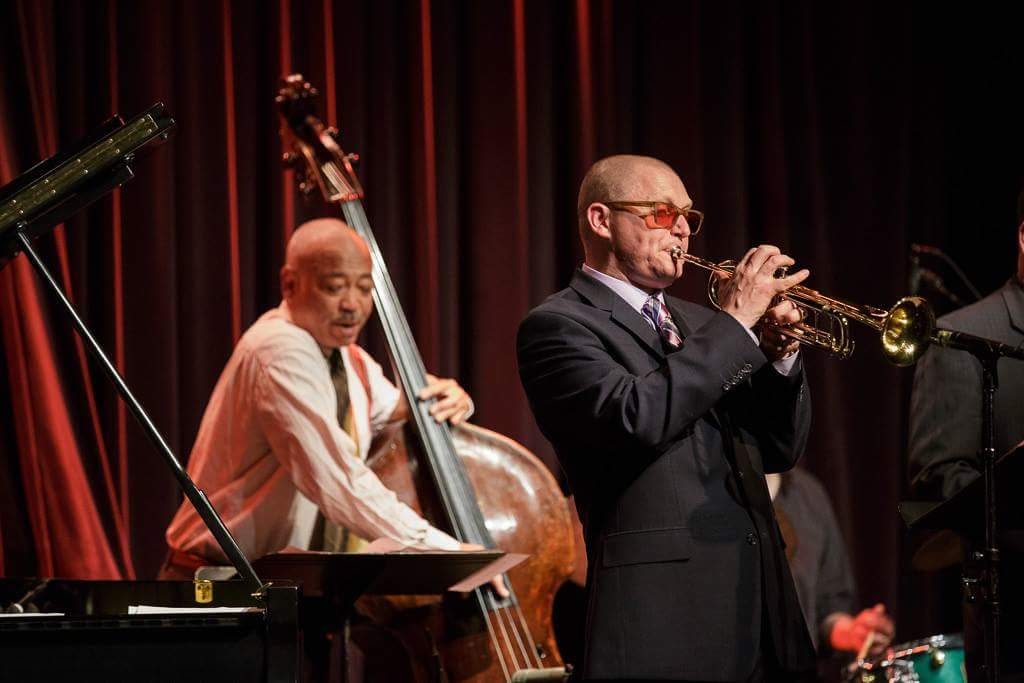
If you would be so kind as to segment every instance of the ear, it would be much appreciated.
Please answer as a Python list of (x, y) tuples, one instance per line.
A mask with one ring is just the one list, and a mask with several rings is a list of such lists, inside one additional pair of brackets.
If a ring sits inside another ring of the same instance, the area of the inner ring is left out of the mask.
[(282, 298), (286, 300), (290, 299), (294, 294), (297, 282), (296, 271), (291, 267), (285, 264), (280, 271), (280, 285)]
[(586, 210), (586, 218), (588, 230), (595, 235), (603, 239), (607, 240), (611, 238), (610, 223), (611, 209), (603, 203), (596, 202), (589, 205)]
[(1018, 225), (1018, 249), (1020, 254), (1024, 254), (1024, 220)]

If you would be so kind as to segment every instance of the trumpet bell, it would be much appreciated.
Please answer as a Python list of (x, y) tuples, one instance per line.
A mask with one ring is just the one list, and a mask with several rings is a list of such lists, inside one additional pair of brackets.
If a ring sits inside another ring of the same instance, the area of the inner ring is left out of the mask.
[(881, 334), (882, 350), (887, 359), (895, 365), (902, 367), (914, 364), (926, 350), (934, 333), (936, 323), (934, 313), (927, 301), (920, 297), (904, 297), (888, 313), (882, 325)]

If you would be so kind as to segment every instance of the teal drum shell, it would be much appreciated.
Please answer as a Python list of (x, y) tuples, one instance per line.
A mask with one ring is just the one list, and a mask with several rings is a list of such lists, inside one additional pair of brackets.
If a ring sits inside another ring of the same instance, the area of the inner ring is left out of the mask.
[(966, 683), (963, 642), (961, 634), (935, 636), (894, 646), (882, 656), (852, 665), (846, 680), (852, 683), (880, 683), (894, 681), (898, 683)]

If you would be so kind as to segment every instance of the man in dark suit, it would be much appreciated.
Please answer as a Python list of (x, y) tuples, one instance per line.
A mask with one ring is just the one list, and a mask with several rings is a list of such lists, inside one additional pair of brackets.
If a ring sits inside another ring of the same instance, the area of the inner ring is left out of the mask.
[[(679, 177), (665, 164), (649, 157), (613, 156), (595, 163), (581, 183), (577, 222), (586, 256), (568, 288), (550, 297), (523, 320), (518, 336), (519, 373), (539, 426), (552, 443), (567, 474), (585, 530), (588, 558), (586, 639), (581, 675), (587, 679), (640, 679), (730, 681), (794, 680), (814, 666), (814, 650), (797, 600), (763, 474), (793, 467), (807, 440), (811, 403), (796, 345), (773, 326), (795, 323), (800, 315), (789, 301), (770, 307), (776, 295), (807, 277), (807, 270), (776, 279), (777, 271), (794, 261), (769, 245), (750, 250), (737, 265), (735, 276), (720, 283), (720, 312), (663, 295), (662, 290), (681, 276), (684, 265), (669, 254), (674, 247), (685, 251), (702, 220)], [(765, 318), (773, 324), (762, 327), (760, 342), (752, 329)]]
[[(909, 472), (914, 492), (922, 498), (947, 499), (980, 475), (982, 370), (980, 363), (967, 352), (933, 346), (925, 354), (916, 367), (910, 413)], [(1018, 199), (1017, 273), (997, 291), (978, 302), (939, 318), (938, 326), (966, 332), (1017, 347), (1024, 345), (1024, 195), (1023, 191)], [(1002, 537), (1001, 597), (1002, 671), (1005, 680), (1024, 680), (1024, 665), (1017, 651), (1024, 625), (1024, 541), (1018, 533)], [(995, 404), (995, 432), (997, 457), (1024, 441), (1024, 362), (1003, 359), (998, 364), (998, 388)], [(980, 629), (983, 617), (977, 605), (965, 605), (965, 635), (969, 670), (984, 661)], [(970, 677), (982, 679), (977, 672)]]

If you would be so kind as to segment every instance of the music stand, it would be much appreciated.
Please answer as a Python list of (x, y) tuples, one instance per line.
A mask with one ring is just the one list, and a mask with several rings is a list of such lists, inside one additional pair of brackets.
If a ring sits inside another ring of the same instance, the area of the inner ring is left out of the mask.
[[(998, 653), (999, 643), (991, 641), (998, 636), (998, 624), (1000, 605), (997, 591), (991, 592), (991, 586), (998, 585), (998, 565), (999, 559), (998, 540), (995, 536), (997, 527), (1000, 531), (1024, 529), (1024, 508), (1016, 498), (1019, 482), (1024, 481), (1024, 447), (1019, 445), (996, 460), (992, 466), (990, 484), (993, 488), (987, 491), (985, 476), (979, 476), (947, 500), (940, 503), (928, 503), (908, 501), (900, 503), (899, 512), (910, 530), (953, 531), (973, 541), (975, 546), (980, 542), (986, 550), (971, 550), (970, 556), (963, 558), (965, 569), (963, 580), (964, 601), (968, 603), (985, 602), (987, 607), (985, 630), (986, 671), (991, 680), (997, 680), (998, 661), (993, 659)], [(995, 505), (992, 510), (988, 507), (993, 497)], [(977, 576), (980, 567), (984, 576)], [(997, 624), (993, 633), (993, 621)]]
[(348, 650), (349, 622), (356, 600), (362, 595), (437, 595), (446, 593), (450, 587), (505, 556), (503, 551), (487, 551), (382, 553), (281, 552), (265, 556), (254, 562), (254, 567), (264, 579), (277, 583), (292, 582), (300, 586), (302, 593), (302, 628), (308, 665), (307, 680), (348, 680)]
[[(899, 511), (907, 526), (913, 530), (928, 530), (932, 531), (951, 530), (969, 538), (980, 539), (984, 537), (984, 478), (979, 476), (947, 500), (939, 503), (906, 501), (900, 503)], [(1024, 446), (1019, 446), (1000, 457), (995, 464), (997, 495), (997, 513), (1001, 529), (1024, 529), (1024, 507), (1013, 497), (1019, 494), (1019, 482), (1024, 481)]]

